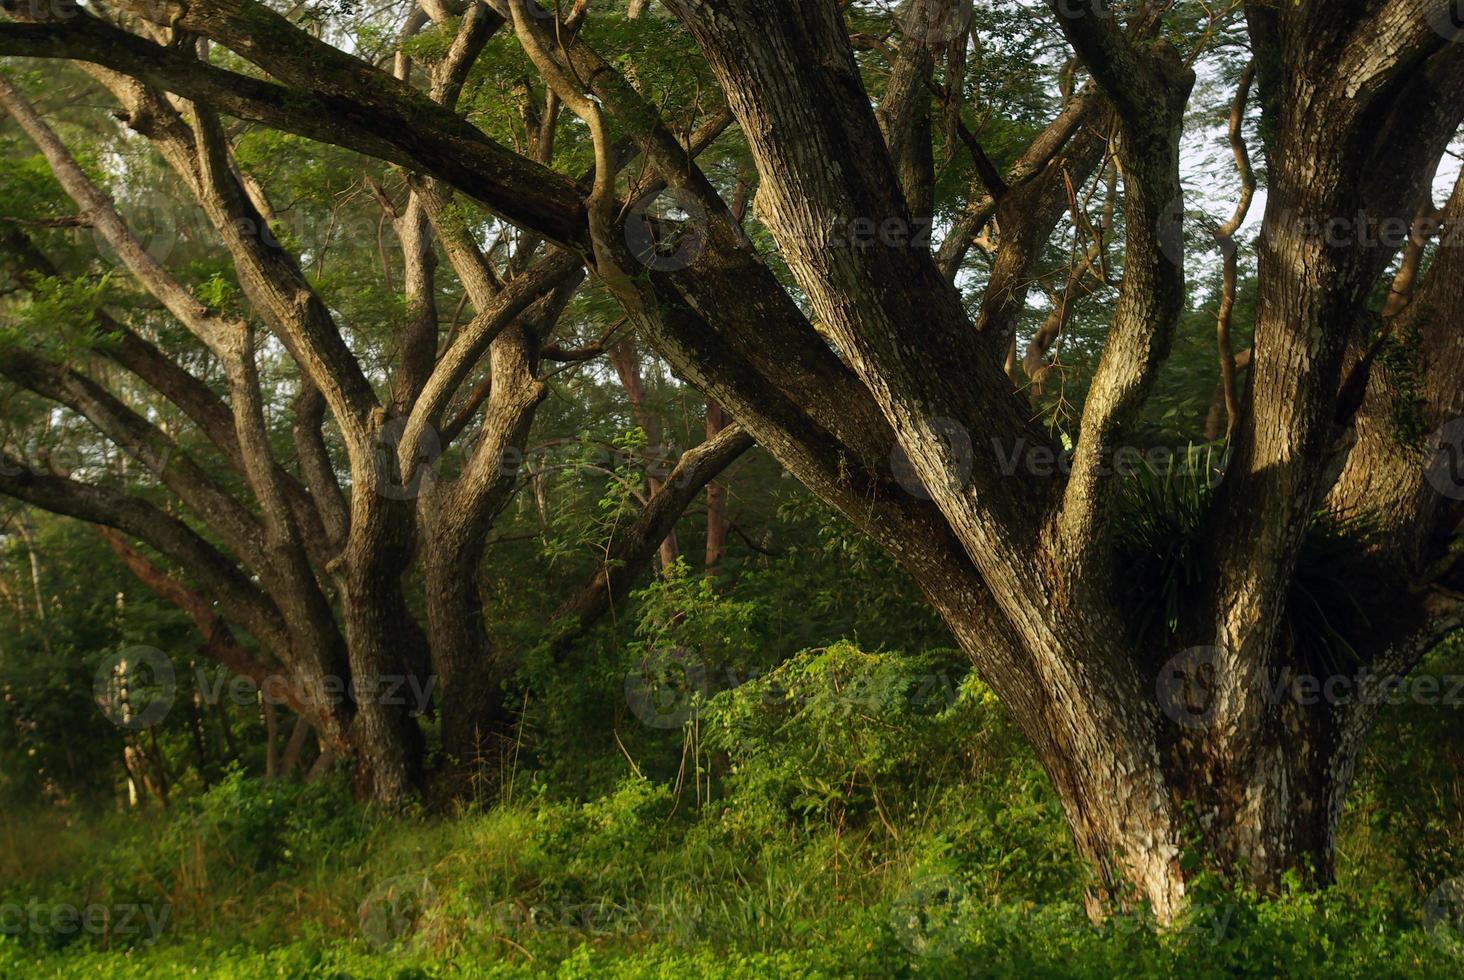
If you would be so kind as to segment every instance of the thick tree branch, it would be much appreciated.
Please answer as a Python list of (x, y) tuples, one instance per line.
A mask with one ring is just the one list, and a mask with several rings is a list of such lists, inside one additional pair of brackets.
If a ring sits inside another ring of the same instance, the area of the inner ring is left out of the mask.
[(268, 649), (289, 650), (290, 639), (277, 606), (237, 566), (186, 525), (142, 500), (119, 491), (37, 472), (7, 454), (0, 454), (0, 493), (24, 501), (51, 512), (115, 528), (145, 542), (189, 572), (209, 594), (217, 597), (223, 610)]
[(1077, 92), (1021, 154), (997, 187), (983, 182), (985, 193), (970, 200), (942, 242), (937, 254), (937, 265), (946, 279), (954, 280), (975, 238), (996, 214), (997, 198), (1007, 189), (1020, 186), (1035, 179), (1052, 165), (1061, 166), (1055, 161), (1072, 138), (1086, 126), (1097, 126), (1103, 102), (1094, 83), (1090, 82)]
[[(209, 385), (180, 366), (153, 344), (100, 308), (94, 312), (97, 351), (132, 373), (184, 413), (242, 477), (246, 472), (239, 444), (233, 411)], [(57, 276), (57, 267), (20, 232), (0, 230), (0, 253), (24, 281), (34, 275)], [(277, 466), (297, 521), (306, 531), (306, 544), (328, 546), (318, 513), (303, 487)], [(314, 558), (320, 562), (329, 557), (325, 550), (311, 551)]]
[(170, 489), (257, 574), (269, 575), (273, 564), (260, 544), (261, 529), (249, 511), (190, 458), (171, 439), (88, 377), (17, 347), (0, 348), (0, 373), (16, 384), (66, 406), (91, 422), (101, 433), (154, 474), (162, 484)]
[[(1072, 43), (1116, 107), (1119, 134), (1118, 156), (1123, 172), (1126, 239), (1124, 274), (1108, 335), (1084, 405), (1071, 474), (1056, 521), (1056, 535), (1064, 556), (1064, 565), (1089, 578), (1081, 586), (1104, 589), (1111, 566), (1099, 557), (1105, 551), (1104, 531), (1115, 492), (1113, 456), (1137, 418), (1160, 367), (1168, 355), (1185, 297), (1183, 195), (1179, 174), (1179, 156), (1185, 109), (1195, 77), (1172, 47), (1159, 46), (1141, 55), (1133, 49), (1115, 22), (1091, 7), (1085, 17), (1060, 17)], [(1118, 64), (1093, 65), (1093, 58), (1117, 58)]]
[(134, 576), (161, 598), (180, 609), (192, 619), (205, 641), (200, 651), (238, 676), (248, 679), (257, 689), (280, 693), (291, 710), (302, 715), (315, 713), (296, 697), (295, 686), (288, 678), (259, 660), (239, 643), (226, 623), (214, 610), (214, 602), (184, 585), (158, 567), (116, 530), (103, 525), (92, 525), (96, 531)]
[(296, 88), (261, 80), (207, 65), (173, 48), (158, 45), (84, 15), (59, 23), (0, 24), (0, 55), (75, 59), (99, 64), (232, 115), (409, 167), (419, 166), (446, 180), (506, 219), (566, 246), (587, 247), (588, 241), (583, 204), (569, 180), (494, 143), (458, 117), (434, 105), (421, 94), (409, 95), (390, 76), (363, 65), (334, 76), (337, 83), (360, 81), (364, 90), (343, 96), (316, 88), (310, 81), (311, 63), (271, 62), (291, 76), (303, 79)]

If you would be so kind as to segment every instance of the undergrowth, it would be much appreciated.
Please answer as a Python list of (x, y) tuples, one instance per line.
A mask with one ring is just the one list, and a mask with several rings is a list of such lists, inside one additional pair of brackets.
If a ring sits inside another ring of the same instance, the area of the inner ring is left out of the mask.
[[(1461, 785), (1457, 710), (1406, 704), (1390, 709), (1377, 742), (1393, 748), (1367, 760), (1343, 830), (1338, 886), (1263, 898), (1199, 884), (1185, 922), (1160, 931), (1139, 912), (1093, 926), (1081, 910), (1085, 875), (1047, 781), (992, 694), (947, 650), (907, 657), (840, 644), (805, 652), (733, 689), (708, 693), (678, 728), (660, 733), (678, 766), (660, 772), (628, 751), (614, 785), (584, 797), (558, 792), (542, 770), (524, 767), (511, 796), (448, 815), (376, 815), (351, 803), (345, 784), (264, 783), (235, 772), (208, 791), (146, 820), (120, 813), (6, 811), (1, 829), (10, 845), (0, 857), (0, 911), (34, 909), (31, 926), (0, 935), (0, 977), (427, 977), (1114, 976), (1459, 976), (1464, 945), (1439, 886), (1460, 873), (1461, 799), (1422, 799), (1411, 787)], [(47, 916), (64, 906), (107, 908), (113, 929), (53, 929)], [(147, 906), (162, 929), (124, 931), (119, 924), (130, 906)]]

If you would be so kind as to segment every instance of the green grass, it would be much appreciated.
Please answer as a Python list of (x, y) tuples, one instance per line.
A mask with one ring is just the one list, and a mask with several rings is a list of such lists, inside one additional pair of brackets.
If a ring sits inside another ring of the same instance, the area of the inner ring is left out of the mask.
[[(168, 916), (160, 934), (22, 928), (0, 938), (0, 977), (760, 977), (1460, 976), (1464, 946), (1457, 932), (1424, 929), (1426, 898), (1439, 882), (1460, 874), (1460, 806), (1441, 789), (1459, 784), (1457, 711), (1409, 705), (1391, 709), (1378, 741), (1390, 750), (1369, 757), (1344, 829), (1337, 887), (1260, 899), (1204, 884), (1187, 923), (1160, 931), (1137, 914), (1093, 926), (1082, 913), (1083, 872), (1047, 783), (987, 689), (959, 674), (946, 696), (925, 699), (899, 678), (940, 676), (958, 662), (938, 651), (912, 660), (840, 646), (801, 655), (771, 674), (717, 698), (683, 731), (666, 735), (686, 764), (646, 778), (627, 761), (617, 786), (578, 800), (533, 768), (520, 775), (513, 801), (450, 813), (377, 815), (350, 804), (345, 785), (264, 784), (237, 774), (203, 795), (139, 814), (8, 808), (0, 818), (0, 906), (107, 908), (115, 921), (137, 904)], [(873, 679), (863, 695), (850, 698), (849, 677)]]

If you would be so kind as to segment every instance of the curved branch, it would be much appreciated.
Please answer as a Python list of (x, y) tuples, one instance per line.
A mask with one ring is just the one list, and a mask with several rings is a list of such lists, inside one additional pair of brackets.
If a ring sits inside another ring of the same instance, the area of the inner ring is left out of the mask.
[(245, 573), (187, 525), (139, 499), (119, 491), (34, 471), (12, 456), (0, 452), (0, 493), (27, 502), (50, 512), (115, 528), (143, 541), (188, 571), (210, 595), (216, 596), (223, 610), (267, 648), (277, 650), (290, 649), (290, 640), (280, 612), (271, 599), (256, 586)]
[[(102, 65), (193, 101), (214, 106), (223, 112), (408, 167), (420, 167), (446, 180), (513, 223), (571, 247), (589, 246), (583, 203), (570, 180), (496, 144), (471, 125), (383, 73), (361, 63), (335, 78), (335, 87), (322, 89), (312, 85), (311, 63), (287, 55), (270, 63), (288, 75), (304, 79), (296, 85), (283, 85), (216, 68), (171, 47), (156, 44), (83, 14), (62, 23), (0, 24), (0, 55), (73, 59)], [(303, 33), (286, 22), (289, 31), (278, 27), (264, 42)], [(354, 60), (339, 52), (329, 58)]]
[(1228, 441), (1234, 433), (1238, 412), (1237, 367), (1230, 334), (1238, 280), (1238, 256), (1234, 236), (1247, 217), (1256, 188), (1255, 176), (1242, 130), (1246, 104), (1255, 75), (1255, 64), (1252, 60), (1242, 73), (1233, 102), (1229, 119), (1228, 135), (1241, 183), (1240, 194), (1232, 217), (1213, 232), (1222, 251), (1223, 263), (1221, 296), (1217, 316), (1217, 344), (1220, 362), (1220, 384), (1223, 395), (1226, 418), (1225, 436)]
[(261, 529), (247, 509), (211, 478), (165, 434), (138, 415), (95, 382), (73, 370), (16, 347), (0, 348), (0, 375), (45, 398), (65, 405), (86, 419), (127, 454), (139, 461), (173, 492), (257, 574), (268, 575), (273, 565), (260, 544)]
[(185, 612), (193, 621), (205, 640), (201, 652), (239, 676), (247, 679), (258, 689), (282, 692), (287, 705), (298, 714), (308, 714), (308, 709), (295, 695), (294, 687), (286, 677), (256, 658), (240, 644), (227, 624), (214, 611), (214, 602), (179, 582), (158, 567), (114, 529), (103, 525), (91, 525), (135, 577), (161, 598)]

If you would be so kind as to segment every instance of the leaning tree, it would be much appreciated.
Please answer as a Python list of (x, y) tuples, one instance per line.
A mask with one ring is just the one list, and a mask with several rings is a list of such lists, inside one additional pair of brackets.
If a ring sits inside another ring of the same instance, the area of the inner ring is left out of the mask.
[[(119, 95), (129, 124), (189, 152), (190, 179), (225, 236), (253, 199), (230, 172), (216, 117), (227, 116), (358, 151), (411, 173), (417, 203), (466, 283), (482, 278), (476, 337), (504, 351), (502, 441), (534, 394), (519, 323), (552, 309), (554, 290), (581, 267), (617, 301), (642, 338), (801, 480), (889, 552), (918, 585), (1033, 743), (1096, 877), (1092, 905), (1143, 899), (1166, 921), (1182, 904), (1194, 854), (1266, 888), (1291, 870), (1326, 878), (1342, 801), (1379, 697), (1278, 698), (1278, 682), (1319, 666), (1302, 628), (1306, 556), (1324, 536), (1330, 563), (1349, 572), (1360, 614), (1346, 624), (1347, 671), (1403, 674), (1460, 621), (1456, 484), (1438, 473), (1428, 434), (1464, 411), (1460, 366), (1462, 184), (1436, 210), (1432, 180), (1464, 116), (1464, 43), (1449, 0), (1354, 0), (1206, 5), (1055, 0), (1021, 10), (1064, 44), (1044, 117), (1020, 146), (991, 147), (977, 68), (998, 6), (939, 0), (880, 5), (852, 0), (682, 0), (541, 6), (530, 0), (431, 0), (420, 7), (440, 37), (429, 76), (410, 76), (347, 52), (256, 0), (122, 0), (54, 11), (19, 8), (0, 30), (0, 54), (82, 61)], [(1171, 589), (1160, 630), (1137, 628), (1124, 466), (1187, 302), (1181, 149), (1199, 56), (1222, 41), (1248, 49), (1229, 127), (1242, 189), (1235, 213), (1206, 232), (1222, 257), (1215, 349), (1227, 463), (1184, 531), (1183, 588)], [(283, 645), (381, 672), (397, 647), (399, 596), (377, 572), (401, 554), (395, 503), (369, 492), (371, 443), (392, 409), (410, 405), (398, 466), (411, 472), (415, 434), (435, 420), (459, 361), (407, 342), (391, 407), (377, 402), (286, 256), (245, 235), (232, 247), (251, 299), (324, 400), (352, 458), (350, 514), (335, 503), (333, 569), (349, 643), (309, 643), (326, 609), (310, 591), (281, 586)], [(513, 45), (594, 160), (584, 177), (530, 144), (511, 149), (454, 107), (454, 89), (489, 45)], [(247, 333), (181, 295), (169, 300), (229, 369), (236, 444), (270, 532), (254, 543), (283, 582), (309, 578), (287, 544), (302, 528), (300, 490), (251, 451)], [(1069, 306), (1113, 294), (1070, 446), (1036, 422), (1026, 377), (1053, 370)], [(546, 244), (542, 259), (506, 284), (494, 283), (443, 215), (454, 193)], [(491, 509), (468, 474), (423, 535), (456, 575), (476, 558), (465, 535)], [(1244, 220), (1260, 179), (1267, 193), (1255, 251), (1253, 324), (1233, 324)], [(670, 86), (610, 44), (652, 35), (699, 84)], [(698, 166), (698, 153), (728, 126), (751, 171), (733, 179)], [(442, 632), (444, 667), (482, 641), (468, 616)], [(2, 488), (45, 504), (79, 488), (37, 476)], [(1017, 353), (1035, 284), (1052, 289), (1052, 312)], [(259, 591), (251, 582), (214, 582), (236, 604)], [(1259, 165), (1251, 164), (1244, 121), (1259, 116)], [(1052, 243), (1072, 240), (1054, 277)], [(25, 106), (7, 90), (6, 105), (25, 124)], [(441, 606), (465, 601), (443, 582)], [(49, 385), (44, 365), (17, 369)]]

